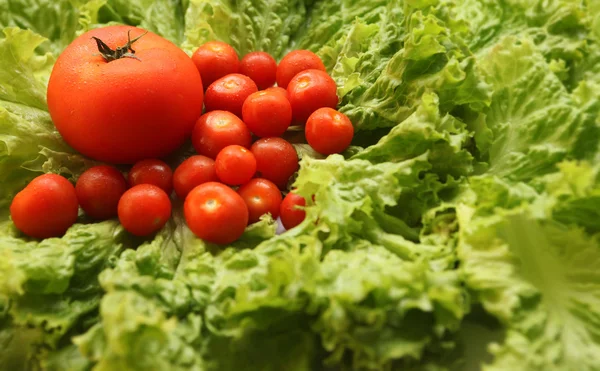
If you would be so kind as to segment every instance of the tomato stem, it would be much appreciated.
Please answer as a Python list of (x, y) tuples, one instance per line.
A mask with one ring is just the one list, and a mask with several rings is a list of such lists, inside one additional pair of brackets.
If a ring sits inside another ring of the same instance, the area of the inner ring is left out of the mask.
[(108, 62), (120, 59), (126, 57), (136, 59), (142, 61), (135, 55), (135, 51), (131, 45), (149, 32), (147, 31), (132, 40), (130, 36), (131, 29), (128, 32), (128, 41), (125, 45), (118, 47), (114, 50), (112, 49), (105, 43), (100, 39), (96, 37), (91, 37), (96, 41), (97, 45), (99, 51), (101, 56)]

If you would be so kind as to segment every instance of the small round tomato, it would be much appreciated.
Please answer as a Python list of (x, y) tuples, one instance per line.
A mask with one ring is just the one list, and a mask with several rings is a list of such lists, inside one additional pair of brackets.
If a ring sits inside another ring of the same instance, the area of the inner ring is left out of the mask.
[(37, 177), (15, 196), (10, 207), (12, 221), (19, 230), (29, 236), (36, 238), (46, 238), (62, 236), (76, 221), (78, 212), (78, 202), (75, 187), (65, 178), (56, 174), (45, 174)]
[(316, 151), (324, 155), (328, 155), (343, 152), (351, 143), (354, 133), (354, 128), (350, 120), (346, 115), (331, 108), (320, 108), (313, 113), (308, 119), (305, 128), (305, 134), (308, 144)]
[(249, 77), (256, 83), (257, 87), (261, 90), (265, 89), (274, 85), (276, 78), (277, 64), (274, 58), (269, 54), (265, 52), (252, 52), (245, 55), (240, 62), (240, 73)]
[(306, 50), (296, 50), (288, 53), (280, 62), (277, 68), (276, 77), (277, 85), (285, 89), (293, 77), (300, 72), (310, 69), (315, 69), (323, 71), (327, 71), (320, 58), (313, 52)]
[(284, 134), (290, 125), (292, 118), (292, 109), (290, 103), (282, 94), (276, 92), (260, 91), (249, 96), (244, 103), (242, 110), (243, 120), (249, 129), (257, 136), (262, 137), (280, 136)]
[(156, 159), (147, 159), (138, 162), (133, 166), (129, 172), (128, 177), (129, 185), (132, 187), (141, 184), (151, 184), (160, 188), (169, 195), (173, 188), (173, 173), (170, 167), (163, 161)]
[(338, 97), (336, 91), (336, 83), (327, 73), (322, 71), (313, 69), (301, 72), (292, 78), (287, 89), (290, 103), (291, 103), (294, 119), (304, 123), (313, 112), (319, 108), (326, 107), (335, 108), (338, 103)]
[(197, 49), (192, 56), (192, 60), (196, 66), (201, 76), (202, 82), (205, 89), (216, 80), (228, 74), (239, 72), (240, 62), (237, 53), (233, 47), (226, 43), (218, 41), (211, 41), (204, 44)]
[(220, 183), (214, 182), (208, 182), (194, 188), (188, 195), (184, 204), (184, 215), (187, 223), (191, 231), (200, 238), (211, 243), (222, 244), (229, 244), (240, 238), (248, 224), (249, 213), (247, 207), (241, 196), (230, 188)]
[(54, 124), (64, 140), (77, 151), (96, 160), (118, 164), (131, 164), (146, 158), (159, 158), (167, 155), (181, 146), (190, 134), (194, 124), (202, 112), (203, 96), (203, 87), (200, 74), (189, 56), (176, 45), (157, 34), (132, 26), (115, 25), (93, 29), (79, 36), (61, 53), (53, 67), (48, 84), (47, 95), (48, 108)]
[(119, 200), (128, 187), (127, 182), (121, 172), (112, 166), (100, 165), (91, 168), (85, 171), (78, 179), (75, 186), (78, 202), (86, 214), (92, 218), (99, 220), (106, 220), (117, 216), (117, 208)]
[(299, 168), (297, 152), (291, 144), (282, 138), (275, 137), (258, 139), (252, 146), (251, 150), (256, 159), (257, 167), (257, 171), (260, 177), (270, 180), (274, 183), (281, 189), (286, 188), (290, 178)]
[(217, 176), (223, 183), (230, 185), (238, 185), (246, 183), (253, 177), (256, 172), (256, 160), (252, 152), (246, 148), (238, 145), (232, 145), (224, 148), (217, 156), (215, 163), (215, 168)]
[(238, 145), (249, 148), (252, 142), (252, 134), (242, 120), (230, 112), (224, 111), (213, 111), (201, 116), (194, 128), (192, 135), (192, 143), (196, 151), (200, 154), (208, 157), (214, 159), (222, 149), (229, 145)]
[(193, 188), (204, 183), (218, 180), (215, 169), (215, 164), (214, 160), (202, 155), (196, 155), (190, 157), (181, 163), (176, 169), (174, 173), (173, 182), (174, 188), (177, 195), (180, 199), (184, 199)]
[(126, 191), (121, 198), (118, 204), (118, 217), (123, 227), (132, 234), (138, 236), (147, 236), (160, 230), (167, 222), (171, 214), (171, 203), (168, 195), (160, 188), (151, 184), (139, 184)]
[(257, 178), (251, 180), (239, 188), (237, 193), (244, 199), (249, 211), (249, 222), (252, 223), (258, 222), (261, 216), (268, 213), (276, 220), (279, 215), (280, 210), (280, 205), (282, 201), (282, 196), (280, 191), (276, 185), (267, 179)]
[(305, 198), (294, 193), (290, 192), (286, 196), (283, 200), (280, 207), (280, 218), (282, 223), (286, 230), (293, 228), (301, 223), (305, 218), (306, 214), (303, 208), (306, 204)]
[(242, 117), (242, 106), (247, 97), (258, 90), (257, 86), (249, 77), (239, 74), (229, 74), (217, 80), (210, 85), (206, 91), (205, 100), (206, 112), (217, 110), (229, 111), (239, 117)]
[(279, 94), (282, 94), (285, 98), (289, 100), (287, 90), (281, 87), (277, 86), (278, 87), (271, 87), (264, 90), (264, 91), (269, 92), (275, 92)]

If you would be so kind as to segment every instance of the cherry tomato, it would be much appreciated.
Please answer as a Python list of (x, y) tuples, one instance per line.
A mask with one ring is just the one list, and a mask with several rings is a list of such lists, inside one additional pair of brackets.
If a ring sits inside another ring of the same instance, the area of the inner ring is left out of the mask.
[(257, 87), (261, 90), (265, 89), (274, 85), (276, 78), (277, 64), (274, 58), (268, 53), (258, 51), (260, 52), (252, 52), (245, 55), (242, 59), (240, 65), (240, 73), (249, 77), (256, 83)]
[(203, 85), (206, 88), (216, 80), (226, 75), (239, 72), (240, 62), (237, 53), (233, 47), (226, 43), (218, 41), (211, 41), (204, 44), (197, 49), (192, 56), (192, 60), (196, 66), (201, 76)]
[(175, 191), (180, 199), (184, 199), (193, 188), (204, 183), (218, 180), (215, 169), (215, 161), (203, 155), (196, 155), (190, 157), (181, 163), (174, 172), (173, 183)]
[(215, 162), (215, 166), (217, 177), (224, 183), (230, 185), (238, 185), (246, 183), (253, 177), (256, 172), (256, 160), (252, 152), (246, 148), (238, 145), (232, 145), (224, 148), (217, 156)]
[(328, 155), (343, 152), (351, 143), (354, 133), (354, 128), (350, 120), (346, 115), (331, 108), (320, 108), (313, 113), (308, 119), (305, 128), (305, 134), (308, 144), (316, 151), (324, 155)]
[(129, 172), (128, 177), (129, 185), (133, 187), (140, 184), (151, 184), (160, 188), (169, 195), (171, 194), (173, 187), (173, 174), (171, 168), (163, 161), (156, 159), (146, 159), (136, 163)]
[(190, 229), (195, 235), (204, 240), (212, 243), (221, 244), (229, 244), (241, 237), (248, 223), (249, 214), (248, 209), (242, 197), (230, 188), (220, 183), (214, 182), (208, 182), (194, 188), (188, 195), (184, 203), (184, 215), (187, 223)]
[(119, 170), (111, 166), (102, 165), (93, 167), (85, 171), (77, 180), (75, 189), (78, 201), (85, 213), (92, 218), (99, 220), (106, 220), (117, 216), (117, 208), (119, 200), (128, 187), (127, 182)]
[(200, 117), (192, 133), (192, 143), (196, 151), (200, 154), (208, 157), (214, 159), (222, 149), (229, 145), (238, 145), (249, 148), (252, 142), (252, 136), (250, 131), (240, 118), (229, 112), (223, 111), (212, 111)]
[(132, 234), (138, 236), (147, 236), (161, 229), (166, 223), (170, 217), (172, 206), (168, 195), (160, 188), (151, 184), (139, 184), (126, 191), (121, 198), (118, 204), (118, 216), (121, 223), (126, 230)]
[[(55, 126), (67, 143), (79, 152), (91, 158), (105, 162), (123, 164), (131, 164), (146, 158), (160, 158), (180, 147), (191, 132), (195, 122), (202, 112), (203, 90), (200, 74), (189, 56), (173, 43), (153, 33), (131, 26), (108, 26), (91, 30), (76, 38), (60, 55), (53, 67), (47, 90), (48, 108)], [(120, 58), (108, 61), (99, 53), (98, 39), (114, 52), (113, 57), (118, 54)], [(128, 43), (128, 37), (135, 42), (129, 45), (136, 53), (125, 56), (115, 50), (119, 47), (124, 48)]]
[(299, 168), (297, 152), (291, 144), (282, 138), (275, 137), (258, 139), (252, 146), (251, 150), (256, 159), (257, 167), (257, 171), (260, 177), (270, 180), (274, 183), (281, 189), (286, 188), (290, 178)]
[(267, 92), (275, 92), (281, 94), (287, 99), (289, 100), (287, 90), (278, 86), (276, 87), (271, 87), (264, 90)]
[(300, 72), (311, 69), (315, 69), (323, 71), (327, 71), (320, 58), (313, 52), (306, 50), (296, 50), (288, 53), (280, 62), (277, 68), (276, 77), (277, 85), (285, 89), (293, 77)]
[(251, 180), (239, 188), (237, 193), (244, 199), (249, 211), (249, 222), (252, 223), (258, 222), (261, 216), (268, 213), (276, 220), (279, 215), (280, 209), (280, 205), (282, 201), (282, 196), (280, 191), (276, 185), (267, 179), (257, 178)]
[(306, 201), (303, 197), (291, 192), (286, 195), (286, 196), (283, 200), (280, 207), (280, 218), (283, 225), (287, 230), (293, 228), (301, 223), (305, 219), (306, 213), (302, 208), (306, 205)]
[(247, 97), (258, 90), (257, 86), (249, 77), (239, 74), (229, 74), (217, 80), (210, 85), (206, 91), (205, 102), (206, 111), (222, 110), (230, 112), (241, 118), (242, 114), (242, 106)]
[(327, 73), (319, 70), (306, 70), (293, 77), (289, 84), (287, 89), (290, 103), (291, 103), (294, 119), (304, 123), (313, 112), (319, 108), (326, 107), (335, 108), (338, 103), (338, 99), (336, 91), (336, 83)]
[(45, 174), (37, 177), (15, 196), (10, 207), (12, 221), (19, 230), (29, 236), (36, 238), (46, 238), (62, 236), (76, 221), (78, 212), (78, 202), (75, 187), (65, 178), (55, 174)]
[(262, 137), (280, 136), (284, 134), (291, 123), (292, 117), (292, 109), (290, 103), (282, 94), (276, 92), (260, 91), (249, 96), (244, 103), (242, 110), (243, 120), (249, 129), (257, 136)]

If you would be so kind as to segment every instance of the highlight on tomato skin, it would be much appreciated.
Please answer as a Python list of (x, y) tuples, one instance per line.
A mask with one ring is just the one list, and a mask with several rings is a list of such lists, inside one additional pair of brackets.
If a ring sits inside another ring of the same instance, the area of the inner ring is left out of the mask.
[(292, 107), (293, 117), (295, 121), (304, 124), (310, 115), (318, 109), (323, 107), (336, 108), (339, 100), (337, 94), (337, 87), (335, 82), (326, 72), (319, 70), (313, 69), (303, 71), (294, 76), (290, 82), (287, 88), (290, 103)]
[(170, 195), (173, 189), (173, 172), (169, 165), (163, 161), (158, 159), (146, 159), (136, 163), (131, 169), (128, 174), (128, 180), (131, 187), (141, 184), (152, 184), (162, 189), (168, 195)]
[(274, 58), (268, 53), (260, 51), (250, 52), (243, 57), (240, 62), (240, 73), (249, 77), (255, 82), (259, 90), (263, 90), (273, 86), (276, 81), (277, 64)]
[(220, 41), (209, 41), (198, 48), (192, 55), (192, 60), (197, 68), (201, 76), (205, 91), (208, 86), (218, 79), (229, 74), (238, 73), (240, 68), (240, 63), (238, 55), (234, 48), (228, 44)]
[(292, 121), (292, 108), (290, 103), (287, 98), (280, 93), (273, 91), (259, 91), (250, 95), (245, 101), (242, 108), (242, 114), (243, 120), (252, 133), (259, 137), (277, 137), (282, 135), (286, 132)]
[(77, 180), (75, 188), (78, 201), (85, 214), (94, 219), (99, 220), (106, 220), (117, 216), (118, 201), (128, 188), (128, 184), (125, 178), (121, 172), (113, 166), (103, 165), (88, 168)]
[(254, 178), (239, 188), (237, 192), (244, 199), (249, 211), (249, 223), (254, 223), (259, 221), (261, 216), (269, 213), (273, 219), (277, 219), (279, 216), (282, 199), (281, 192), (276, 185), (267, 179), (259, 178)]
[(160, 188), (151, 184), (139, 184), (126, 191), (121, 198), (118, 205), (118, 213), (119, 221), (126, 230), (132, 234), (141, 237), (150, 235), (160, 230), (166, 223), (170, 217), (172, 206), (168, 195)]
[(254, 81), (247, 76), (235, 73), (227, 75), (213, 82), (206, 90), (204, 102), (207, 113), (215, 110), (222, 110), (230, 112), (238, 117), (242, 118), (242, 106), (247, 97), (253, 93), (259, 91)]
[(277, 68), (276, 77), (277, 85), (285, 89), (287, 88), (289, 83), (294, 76), (303, 71), (311, 69), (315, 69), (323, 71), (326, 71), (325, 66), (320, 58), (314, 53), (308, 50), (294, 50), (285, 55), (279, 63)]
[(256, 172), (257, 164), (254, 154), (247, 148), (237, 145), (232, 145), (226, 147), (220, 151), (215, 160), (215, 168), (218, 179), (223, 183), (234, 186), (244, 184), (252, 179), (252, 178)]
[(222, 149), (230, 145), (239, 145), (249, 149), (252, 143), (252, 136), (250, 131), (241, 119), (230, 112), (219, 110), (206, 113), (199, 118), (192, 132), (192, 143), (197, 153), (205, 156), (214, 159)]
[(308, 143), (314, 150), (324, 155), (329, 155), (342, 152), (348, 148), (352, 141), (354, 133), (354, 128), (349, 118), (344, 114), (331, 108), (326, 107), (316, 110), (308, 119), (305, 128), (305, 136)]
[(35, 178), (13, 198), (10, 208), (11, 218), (16, 228), (28, 236), (41, 239), (61, 236), (76, 222), (78, 214), (78, 201), (75, 188), (66, 178), (56, 174), (44, 174)]
[(248, 224), (249, 216), (249, 212), (246, 204), (239, 194), (224, 184), (216, 182), (207, 182), (196, 187), (189, 193), (184, 202), (184, 217), (191, 231), (198, 237), (208, 242), (223, 245), (231, 243), (240, 238)]

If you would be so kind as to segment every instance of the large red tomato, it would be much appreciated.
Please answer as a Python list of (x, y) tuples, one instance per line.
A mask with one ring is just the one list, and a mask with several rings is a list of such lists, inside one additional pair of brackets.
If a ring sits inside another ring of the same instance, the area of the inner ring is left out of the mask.
[[(168, 40), (139, 28), (128, 26), (111, 26), (92, 30), (76, 38), (60, 55), (52, 71), (48, 86), (48, 104), (50, 113), (56, 127), (67, 143), (83, 154), (95, 159), (112, 163), (133, 163), (141, 159), (162, 157), (179, 147), (190, 134), (195, 123), (201, 114), (203, 99), (203, 87), (199, 72), (189, 56)], [(109, 61), (100, 54), (99, 39), (121, 57)], [(128, 49), (128, 37), (133, 41)]]

